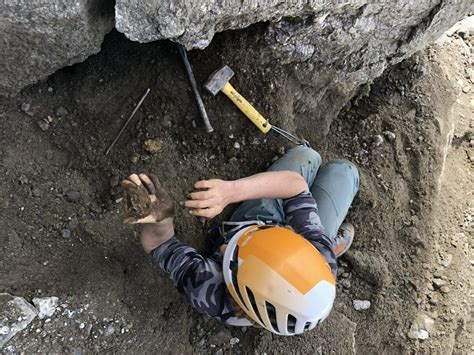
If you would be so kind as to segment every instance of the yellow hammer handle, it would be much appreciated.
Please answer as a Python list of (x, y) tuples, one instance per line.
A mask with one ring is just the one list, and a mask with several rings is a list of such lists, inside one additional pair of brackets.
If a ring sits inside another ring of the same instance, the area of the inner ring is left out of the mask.
[(240, 110), (264, 133), (266, 133), (270, 130), (272, 126), (250, 103), (235, 90), (230, 83), (227, 83), (222, 90), (223, 93), (227, 95)]

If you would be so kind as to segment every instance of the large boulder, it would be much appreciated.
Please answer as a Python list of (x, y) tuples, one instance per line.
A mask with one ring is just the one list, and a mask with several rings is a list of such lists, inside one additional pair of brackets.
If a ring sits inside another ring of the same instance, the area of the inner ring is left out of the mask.
[[(181, 43), (189, 49), (194, 48), (202, 49), (208, 46), (216, 32), (234, 29), (241, 29), (255, 23), (268, 21), (276, 24), (283, 18), (287, 18), (289, 22), (298, 25), (302, 19), (306, 19), (304, 27), (308, 30), (307, 37), (312, 42), (322, 36), (343, 41), (333, 44), (327, 50), (337, 46), (341, 55), (347, 46), (352, 47), (349, 52), (359, 52), (359, 44), (361, 37), (365, 45), (372, 41), (368, 49), (379, 48), (381, 42), (390, 43), (393, 51), (400, 44), (413, 41), (435, 21), (435, 25), (430, 32), (446, 30), (468, 12), (469, 7), (473, 8), (472, 2), (468, 0), (445, 2), (435, 0), (379, 2), (375, 1), (340, 1), (336, 0), (318, 1), (296, 0), (292, 1), (280, 0), (228, 0), (224, 1), (206, 0), (187, 1), (183, 0), (142, 1), (137, 0), (117, 0), (115, 7), (117, 30), (124, 33), (131, 41), (148, 42), (163, 39), (170, 39)], [(305, 57), (312, 54), (315, 48), (310, 46), (299, 48)], [(291, 26), (287, 26), (287, 37), (292, 35)]]
[(255, 67), (285, 68), (276, 86), (282, 97), (294, 97), (293, 106), (286, 117), (312, 117), (312, 119), (295, 123), (288, 122), (287, 126), (301, 127), (311, 129), (317, 124), (322, 136), (326, 133), (332, 120), (344, 105), (367, 83), (380, 76), (387, 66), (399, 62), (438, 37), (451, 26), (474, 9), (473, 3), (469, 0), (450, 2), (435, 0), (401, 0), (388, 2), (370, 1), (346, 1), (330, 0), (326, 1), (284, 0), (224, 1), (204, 0), (189, 1), (181, 0), (164, 0), (157, 2), (144, 2), (136, 0), (117, 0), (115, 5), (116, 17), (116, 28), (133, 41), (146, 42), (167, 38), (180, 43), (189, 49), (196, 48), (204, 49), (209, 44), (215, 33), (223, 30), (244, 28), (256, 22), (269, 21), (263, 36), (264, 40), (258, 51), (252, 51)]
[(99, 51), (105, 34), (109, 32), (114, 27), (113, 1), (107, 0), (87, 0), (69, 1), (63, 0), (49, 1), (26, 1), (14, 0), (12, 1), (0, 1), (0, 94), (4, 95), (17, 92), (23, 87), (44, 78), (60, 68), (83, 61), (89, 56)]

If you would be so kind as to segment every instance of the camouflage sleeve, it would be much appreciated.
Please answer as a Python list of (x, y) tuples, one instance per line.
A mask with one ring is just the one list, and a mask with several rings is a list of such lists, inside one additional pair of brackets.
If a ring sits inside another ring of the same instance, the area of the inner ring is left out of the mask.
[(308, 190), (288, 199), (282, 201), (286, 218), (286, 223), (292, 227), (296, 233), (301, 235), (313, 244), (324, 257), (328, 263), (334, 275), (336, 275), (337, 268), (335, 255), (333, 251), (333, 242), (326, 233), (319, 218), (317, 205), (312, 195)]
[(210, 258), (205, 258), (201, 255), (193, 248), (173, 237), (169, 240), (151, 252), (154, 260), (163, 270), (169, 274), (178, 290), (196, 310), (216, 318), (225, 323), (234, 316), (231, 305), (229, 301), (225, 283), (222, 273), (222, 265)]

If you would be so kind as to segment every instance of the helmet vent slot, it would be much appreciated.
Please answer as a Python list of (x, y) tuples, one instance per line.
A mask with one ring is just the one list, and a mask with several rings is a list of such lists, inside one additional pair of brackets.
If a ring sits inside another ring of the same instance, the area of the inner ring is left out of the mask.
[(241, 302), (241, 304), (245, 306), (245, 303), (242, 296), (239, 286), (237, 277), (238, 271), (238, 252), (239, 248), (240, 247), (236, 246), (231, 260), (229, 266), (231, 273), (232, 282), (234, 286), (234, 288)]
[(293, 315), (289, 314), (287, 320), (287, 327), (288, 333), (295, 333), (296, 324), (297, 320), (296, 319)]
[(271, 303), (265, 302), (267, 313), (269, 319), (274, 330), (278, 332), (280, 332), (277, 324), (276, 316), (276, 312), (275, 308)]
[(262, 325), (264, 323), (259, 312), (255, 299), (253, 292), (247, 287), (246, 286), (246, 290), (247, 294), (252, 306), (252, 308), (254, 312), (257, 316)]
[(312, 323), (313, 322), (306, 322), (304, 329), (304, 331), (308, 330), (310, 327)]

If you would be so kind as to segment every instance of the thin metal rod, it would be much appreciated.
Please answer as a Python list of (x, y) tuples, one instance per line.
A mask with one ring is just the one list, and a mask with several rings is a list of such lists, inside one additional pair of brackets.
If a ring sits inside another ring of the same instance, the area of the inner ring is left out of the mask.
[(307, 146), (309, 146), (309, 144), (306, 140), (302, 139), (299, 138), (289, 132), (282, 129), (278, 127), (274, 126), (272, 126), (272, 130), (273, 130), (287, 139), (293, 143), (298, 145), (303, 144)]
[(115, 145), (126, 128), (145, 99), (150, 91), (150, 89), (148, 88), (127, 120), (123, 125), (116, 137), (105, 152), (105, 156), (107, 156)]
[(196, 100), (199, 111), (206, 129), (207, 133), (213, 132), (214, 130), (210, 123), (204, 104), (200, 95), (194, 75), (184, 47), (180, 44), (177, 44), (178, 52), (179, 52), (186, 70), (187, 74), (189, 80)]

